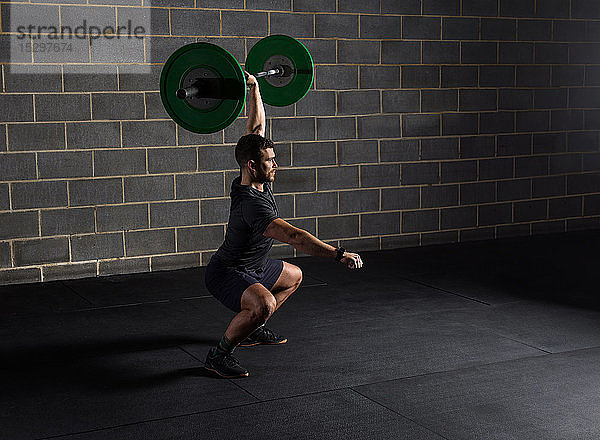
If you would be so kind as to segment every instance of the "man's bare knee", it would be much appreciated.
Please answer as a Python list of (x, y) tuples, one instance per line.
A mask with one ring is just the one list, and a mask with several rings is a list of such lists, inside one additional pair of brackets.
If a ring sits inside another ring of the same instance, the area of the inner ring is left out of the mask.
[(271, 296), (272, 297), (264, 297), (250, 310), (252, 319), (257, 323), (261, 325), (267, 321), (271, 317), (274, 312), (276, 308), (276, 302), (275, 298)]

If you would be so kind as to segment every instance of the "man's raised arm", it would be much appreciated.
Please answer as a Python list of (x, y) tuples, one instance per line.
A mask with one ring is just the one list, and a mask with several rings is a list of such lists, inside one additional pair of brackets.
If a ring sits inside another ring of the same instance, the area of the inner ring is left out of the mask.
[(247, 75), (247, 84), (250, 90), (250, 95), (247, 101), (248, 115), (246, 127), (246, 134), (257, 134), (263, 136), (265, 135), (265, 112), (259, 89), (258, 83), (255, 77), (245, 72)]
[[(325, 243), (306, 231), (295, 227), (282, 219), (278, 218), (270, 223), (263, 234), (268, 237), (291, 245), (296, 249), (306, 254), (335, 259), (337, 255), (337, 249), (329, 244)], [(340, 261), (351, 269), (361, 268), (363, 264), (359, 255), (354, 253), (345, 252)]]

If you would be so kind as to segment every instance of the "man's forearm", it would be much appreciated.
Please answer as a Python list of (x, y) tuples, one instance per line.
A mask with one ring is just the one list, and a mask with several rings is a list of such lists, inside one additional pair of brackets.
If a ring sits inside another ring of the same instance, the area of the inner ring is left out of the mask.
[(248, 116), (246, 128), (248, 133), (252, 133), (259, 134), (264, 136), (265, 124), (265, 112), (258, 85), (254, 85), (250, 87), (250, 96), (248, 102)]
[(305, 230), (298, 230), (293, 240), (290, 244), (296, 249), (308, 255), (331, 258), (335, 258), (337, 256), (337, 252), (336, 248), (320, 240)]

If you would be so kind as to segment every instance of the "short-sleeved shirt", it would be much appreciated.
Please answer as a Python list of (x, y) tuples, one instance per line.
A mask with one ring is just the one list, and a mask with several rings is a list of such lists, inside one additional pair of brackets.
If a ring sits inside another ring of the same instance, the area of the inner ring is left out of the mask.
[(237, 177), (232, 183), (231, 190), (231, 207), (225, 240), (214, 256), (220, 263), (227, 266), (248, 269), (261, 269), (267, 261), (267, 255), (273, 244), (274, 240), (263, 235), (268, 225), (275, 219), (279, 217), (278, 211), (272, 191), (268, 182), (263, 184), (263, 192), (249, 185), (241, 185), (241, 177)]

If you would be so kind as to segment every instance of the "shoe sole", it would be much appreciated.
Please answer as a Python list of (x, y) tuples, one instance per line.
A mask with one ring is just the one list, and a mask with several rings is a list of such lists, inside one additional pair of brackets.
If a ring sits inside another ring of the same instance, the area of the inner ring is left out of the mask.
[(285, 344), (287, 341), (287, 339), (284, 340), (279, 342), (271, 343), (267, 343), (259, 342), (243, 344), (241, 343), (238, 345), (241, 347), (250, 347), (258, 345), (278, 345)]
[(231, 379), (229, 378), (233, 378), (248, 377), (249, 375), (249, 373), (248, 373), (237, 375), (228, 376), (223, 374), (216, 370), (205, 366), (205, 370), (210, 371), (216, 374), (221, 377)]

